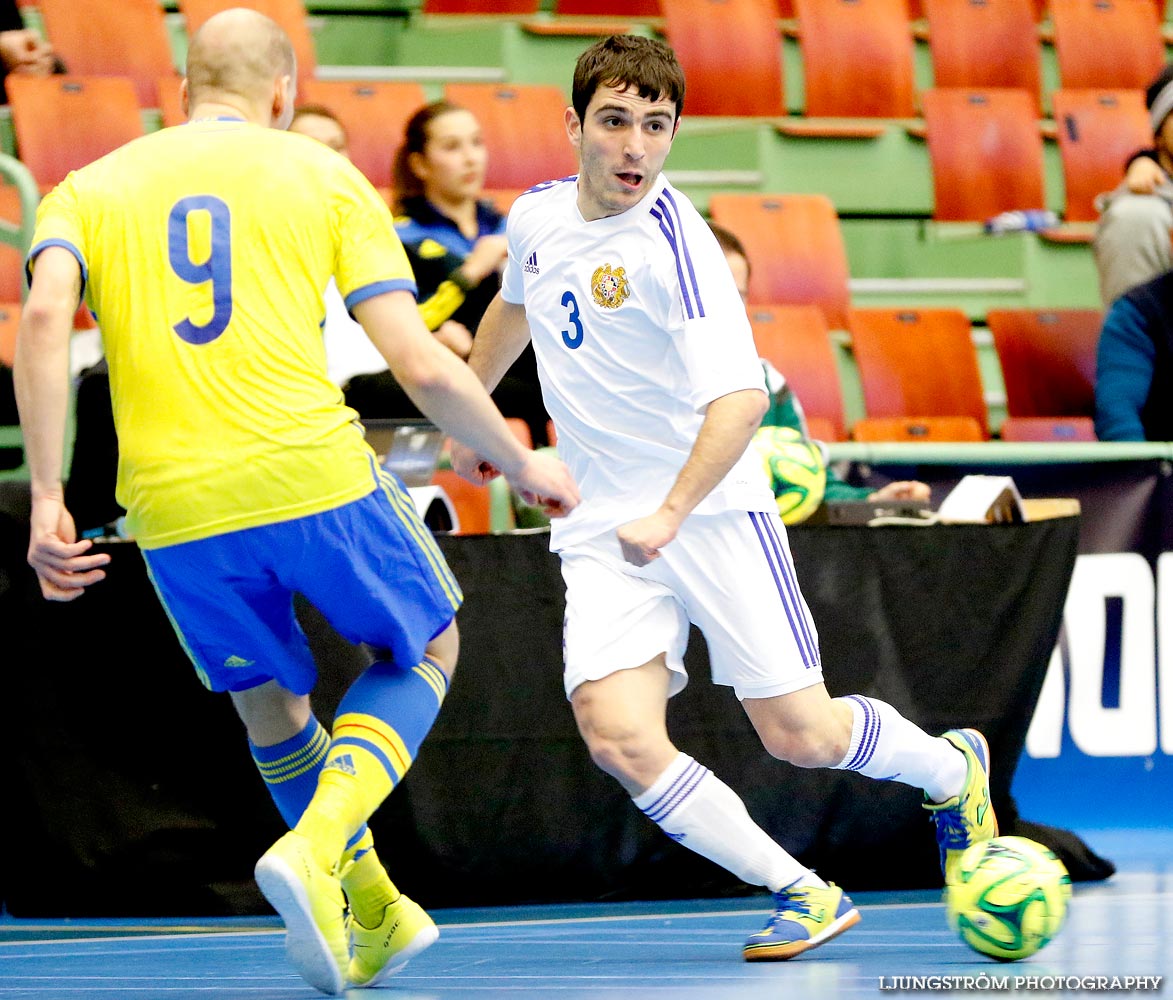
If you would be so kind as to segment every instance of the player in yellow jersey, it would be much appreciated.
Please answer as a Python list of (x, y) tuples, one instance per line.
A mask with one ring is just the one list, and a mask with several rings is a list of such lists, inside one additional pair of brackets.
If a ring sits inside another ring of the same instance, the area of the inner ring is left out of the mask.
[[(190, 42), (184, 92), (190, 123), (149, 135), (70, 175), (41, 205), (30, 259), (31, 285), (18, 338), (15, 380), (33, 489), (29, 557), (46, 599), (73, 600), (102, 578), (108, 558), (78, 539), (62, 495), (62, 456), (69, 390), (67, 355), (72, 316), (82, 293), (100, 319), (120, 446), (117, 492), (161, 600), (206, 686), (229, 691), (268, 789), (293, 829), (260, 858), (257, 882), (286, 922), (288, 955), (305, 978), (324, 993), (378, 982), (436, 938), (431, 918), (395, 889), (374, 852), (366, 821), (404, 774), (436, 716), (456, 663), (459, 589), (400, 482), (379, 468), (357, 422), (327, 377), (322, 343), (323, 291), (332, 276), (354, 315), (423, 412), (561, 515), (577, 505), (577, 487), (560, 461), (521, 448), (471, 371), (430, 335), (417, 313), (412, 275), (384, 201), (348, 161), (312, 139), (283, 132), (292, 114), (296, 73), (291, 44), (275, 23), (251, 10), (233, 9), (212, 17)], [(293, 593), (304, 593), (344, 637), (384, 652), (344, 696), (330, 737), (314, 719), (307, 696), (315, 680), (314, 662), (293, 611)]]

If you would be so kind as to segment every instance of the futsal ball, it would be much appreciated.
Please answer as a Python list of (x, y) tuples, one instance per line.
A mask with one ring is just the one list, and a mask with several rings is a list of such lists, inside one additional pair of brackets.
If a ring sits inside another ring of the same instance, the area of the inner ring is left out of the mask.
[(965, 943), (978, 952), (1002, 961), (1013, 961), (1028, 957), (1043, 948), (1060, 930), (1064, 922), (1071, 891), (1070, 877), (1063, 863), (1043, 845), (1023, 837), (1001, 836), (974, 844), (965, 851), (960, 860), (958, 881), (946, 888), (946, 910), (949, 924)]
[(754, 434), (752, 442), (769, 480), (781, 518), (785, 524), (796, 524), (806, 519), (823, 501), (826, 482), (826, 463), (823, 451), (818, 443), (805, 438), (794, 428), (769, 426), (760, 428)]

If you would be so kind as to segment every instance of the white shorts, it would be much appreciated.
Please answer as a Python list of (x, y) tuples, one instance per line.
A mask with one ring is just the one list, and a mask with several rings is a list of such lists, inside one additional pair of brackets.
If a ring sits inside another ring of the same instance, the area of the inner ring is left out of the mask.
[(672, 675), (670, 694), (676, 694), (688, 683), (683, 661), (691, 620), (706, 637), (713, 683), (733, 687), (738, 699), (776, 697), (823, 681), (816, 629), (799, 589), (784, 526), (776, 513), (729, 511), (718, 514), (688, 516), (675, 540), (650, 565), (638, 568), (623, 560), (614, 530), (561, 551), (562, 571), (567, 588), (564, 633), (565, 689), (568, 697), (579, 684), (645, 664), (663, 652)]

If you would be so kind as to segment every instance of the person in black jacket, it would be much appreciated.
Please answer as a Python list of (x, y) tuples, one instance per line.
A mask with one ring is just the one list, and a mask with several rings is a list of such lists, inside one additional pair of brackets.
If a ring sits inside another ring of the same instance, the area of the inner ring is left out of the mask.
[(1173, 441), (1173, 270), (1128, 290), (1112, 304), (1104, 320), (1098, 347), (1095, 397), (1097, 438), (1102, 441)]

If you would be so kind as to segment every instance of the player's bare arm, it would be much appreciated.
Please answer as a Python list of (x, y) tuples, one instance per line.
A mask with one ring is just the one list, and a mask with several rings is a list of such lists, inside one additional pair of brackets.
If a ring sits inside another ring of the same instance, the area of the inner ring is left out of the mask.
[(768, 405), (766, 394), (758, 389), (745, 389), (722, 396), (710, 403), (693, 448), (660, 508), (652, 514), (620, 526), (617, 533), (624, 558), (633, 565), (642, 566), (657, 558), (662, 547), (672, 541), (684, 520), (724, 477), (744, 452)]
[(569, 513), (579, 502), (578, 489), (565, 465), (553, 455), (537, 453), (522, 446), (514, 437), (482, 384), (470, 368), (434, 339), (420, 317), (413, 295), (398, 290), (373, 297), (355, 306), (354, 314), (385, 359), (395, 377), (421, 411), (445, 431), (493, 464), (524, 492), (536, 498), (555, 515)]
[[(528, 344), (531, 335), (524, 306), (507, 302), (498, 293), (486, 310), (479, 324), (467, 365), (489, 392), (493, 391)], [(452, 459), (453, 467), (458, 474), (477, 484), (484, 484), (504, 471), (486, 455), (459, 444), (453, 450)]]
[(14, 382), (30, 476), (32, 505), (28, 562), (36, 572), (44, 598), (65, 602), (79, 597), (87, 586), (104, 579), (109, 555), (90, 553), (92, 541), (77, 541), (75, 524), (63, 501), (63, 453), (70, 393), (69, 346), (73, 317), (81, 292), (81, 266), (69, 250), (52, 245), (38, 255), (28, 299), (22, 311), (15, 358)]

